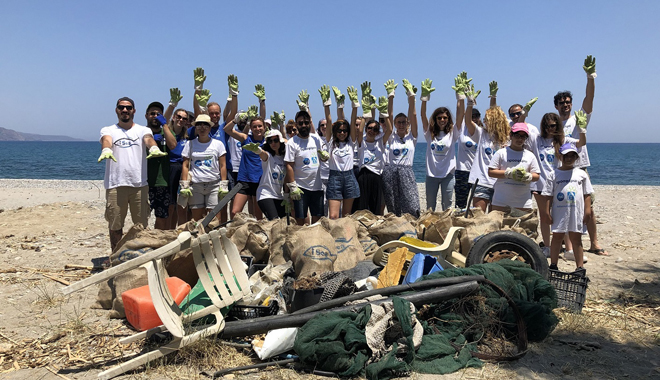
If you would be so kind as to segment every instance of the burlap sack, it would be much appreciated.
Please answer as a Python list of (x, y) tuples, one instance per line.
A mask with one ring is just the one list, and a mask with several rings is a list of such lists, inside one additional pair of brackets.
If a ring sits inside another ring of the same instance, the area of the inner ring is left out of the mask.
[(176, 230), (148, 230), (143, 228), (141, 224), (133, 226), (122, 238), (117, 245), (110, 257), (111, 265), (115, 266), (134, 258), (142, 255), (147, 252), (173, 241), (177, 239), (178, 233)]
[(365, 254), (365, 256), (369, 256), (373, 254), (378, 250), (379, 246), (376, 240), (372, 238), (368, 231), (367, 227), (366, 227), (359, 223), (356, 223), (356, 227), (359, 241)]
[(429, 209), (421, 214), (418, 220), (417, 229), (418, 238), (427, 241), (439, 244), (442, 244), (446, 238), (448, 232), (452, 225), (451, 210), (446, 210), (442, 212), (434, 212)]
[(452, 222), (453, 226), (463, 227), (466, 229), (461, 231), (460, 244), (460, 252), (466, 257), (476, 238), (482, 235), (495, 231), (499, 231), (502, 227), (502, 222), (504, 213), (499, 211), (492, 211), (486, 215), (480, 208), (473, 209), (474, 217), (466, 218), (462, 216), (456, 216), (452, 217)]
[(148, 284), (147, 271), (145, 268), (141, 267), (119, 275), (107, 281), (100, 284), (96, 303), (90, 308), (108, 309), (112, 309), (109, 314), (109, 318), (125, 318), (125, 311), (121, 294), (126, 291), (139, 287), (144, 286)]
[(303, 227), (296, 225), (295, 221), (292, 217), (288, 226), (286, 218), (282, 218), (275, 221), (271, 228), (269, 254), (269, 262), (275, 266), (285, 264), (286, 262), (291, 260), (291, 253), (286, 248), (286, 244), (287, 236), (293, 234)]
[[(539, 221), (538, 214), (538, 210), (534, 209), (530, 212), (526, 212), (512, 207), (509, 212), (505, 213), (503, 220), (503, 227), (507, 226), (514, 230), (514, 231), (522, 233), (533, 239), (538, 238), (538, 227)], [(516, 228), (511, 228), (519, 220), (521, 221)]]
[(417, 232), (414, 226), (404, 216), (398, 217), (394, 214), (391, 213), (386, 215), (383, 220), (373, 223), (368, 229), (370, 235), (381, 245), (393, 240), (397, 240), (403, 236), (408, 236), (417, 238)]
[(333, 270), (337, 272), (351, 269), (355, 267), (357, 263), (365, 259), (365, 254), (360, 243), (356, 226), (357, 222), (350, 218), (341, 218), (333, 220), (325, 218), (321, 218), (319, 222), (332, 236), (335, 241), (335, 245), (337, 253), (337, 258), (333, 265)]
[(349, 217), (354, 219), (367, 228), (368, 228), (375, 223), (384, 219), (384, 216), (378, 216), (374, 215), (371, 211), (367, 210), (358, 210)]
[(270, 221), (266, 219), (263, 219), (255, 224), (250, 224), (248, 228), (248, 236), (244, 247), (241, 251), (241, 255), (250, 255), (254, 257), (253, 263), (267, 263), (269, 258), (269, 250), (271, 241), (270, 237), (272, 226), (277, 222), (276, 220)]
[(236, 231), (247, 222), (257, 222), (256, 218), (249, 214), (241, 212), (235, 215), (227, 226), (227, 238), (231, 238)]
[(296, 278), (311, 276), (314, 272), (318, 275), (326, 272), (333, 271), (333, 266), (337, 256), (334, 238), (324, 229), (322, 225), (318, 223), (310, 226), (304, 226), (293, 233), (288, 235), (285, 243), (286, 249), (290, 252), (296, 274)]

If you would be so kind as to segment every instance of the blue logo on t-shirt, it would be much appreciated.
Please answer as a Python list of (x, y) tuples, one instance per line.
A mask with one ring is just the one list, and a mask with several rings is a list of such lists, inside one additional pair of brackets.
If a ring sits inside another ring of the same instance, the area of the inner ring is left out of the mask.
[(435, 150), (435, 148), (436, 148), (434, 143), (432, 143), (431, 146), (431, 150)]
[(303, 160), (303, 164), (305, 165), (309, 165), (310, 161), (309, 158), (304, 158)]
[(236, 146), (239, 148), (243, 147), (242, 146), (241, 142), (237, 141)]
[(491, 154), (492, 156), (492, 152), (493, 152), (491, 148), (489, 147), (485, 149), (485, 153), (490, 156)]
[(564, 194), (562, 193), (558, 193), (557, 196), (558, 201), (563, 201), (564, 199)]
[(393, 152), (394, 155), (397, 156), (401, 153), (399, 149), (394, 149)]
[(278, 174), (276, 173), (272, 173), (272, 175), (271, 175), (274, 180), (277, 180), (278, 178)]
[(539, 154), (540, 161), (544, 161), (544, 155), (543, 154)]
[(471, 148), (473, 146), (473, 142), (471, 141), (467, 141), (465, 144), (467, 148)]
[(575, 201), (575, 192), (567, 192), (567, 196), (569, 201)]
[(405, 157), (409, 151), (409, 149), (408, 148), (404, 148), (402, 152), (402, 156)]
[(552, 155), (547, 155), (546, 160), (547, 158), (547, 162), (552, 164), (554, 161), (554, 157), (556, 156)]

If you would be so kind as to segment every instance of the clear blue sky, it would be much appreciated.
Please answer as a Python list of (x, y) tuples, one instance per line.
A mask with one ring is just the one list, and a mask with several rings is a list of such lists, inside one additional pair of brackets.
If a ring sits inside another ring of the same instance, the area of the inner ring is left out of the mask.
[[(321, 118), (322, 106), (317, 90), (324, 83), (342, 88), (370, 80), (376, 96), (386, 95), (382, 83), (393, 77), (399, 84), (405, 77), (418, 86), (424, 78), (431, 78), (436, 89), (432, 96), (429, 109), (444, 105), (454, 110), (453, 77), (465, 69), (483, 94), (478, 98), (478, 109), (486, 109), (489, 81), (499, 81), (498, 103), (504, 107), (539, 97), (527, 121), (539, 126), (542, 114), (555, 111), (552, 98), (559, 89), (574, 92), (574, 107), (581, 104), (587, 80), (581, 64), (588, 53), (597, 57), (596, 98), (588, 136), (590, 142), (660, 142), (657, 115), (645, 113), (656, 108), (660, 81), (660, 1), (525, 1), (453, 1), (318, 2), (314, 1), (218, 1), (198, 2), (150, 1), (27, 1), (3, 2), (0, 48), (2, 55), (0, 77), (0, 126), (27, 133), (60, 134), (96, 141), (101, 127), (115, 123), (114, 105), (117, 98), (130, 95), (137, 103), (136, 122), (144, 124), (145, 105), (154, 100), (168, 103), (170, 87), (179, 87), (184, 97), (180, 105), (191, 109), (194, 67), (203, 67), (208, 77), (205, 87), (211, 90), (214, 99), (224, 106), (227, 93), (226, 75), (233, 73), (240, 78), (240, 109), (256, 103), (254, 84), (265, 84), (268, 112), (285, 110), (289, 118), (298, 110), (294, 100), (302, 88), (311, 92), (310, 106), (315, 120)], [(395, 113), (406, 110), (405, 94), (400, 84), (395, 101)]]

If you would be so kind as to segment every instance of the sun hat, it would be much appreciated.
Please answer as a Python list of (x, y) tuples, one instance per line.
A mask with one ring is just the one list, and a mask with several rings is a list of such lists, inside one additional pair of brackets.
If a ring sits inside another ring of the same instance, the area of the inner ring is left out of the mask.
[(265, 133), (265, 139), (267, 139), (271, 137), (277, 136), (280, 142), (283, 142), (283, 138), (282, 135), (280, 131), (276, 129), (271, 129)]
[(560, 152), (562, 155), (566, 154), (570, 152), (574, 152), (577, 154), (578, 152), (576, 146), (572, 143), (564, 143), (560, 148)]
[(204, 114), (200, 114), (195, 120), (193, 124), (196, 125), (199, 123), (206, 123), (210, 126), (214, 125), (210, 118), (209, 115)]
[(515, 123), (511, 128), (511, 132), (514, 133), (521, 131), (525, 132), (528, 136), (529, 135), (529, 131), (527, 126), (526, 123)]

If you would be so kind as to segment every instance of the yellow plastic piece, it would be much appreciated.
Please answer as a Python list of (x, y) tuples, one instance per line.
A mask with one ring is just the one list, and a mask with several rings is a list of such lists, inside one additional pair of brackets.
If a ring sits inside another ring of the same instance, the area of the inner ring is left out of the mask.
[(434, 243), (425, 241), (415, 238), (407, 236), (402, 236), (399, 240), (407, 243), (417, 247), (426, 248), (430, 248), (437, 247), (438, 245)]

